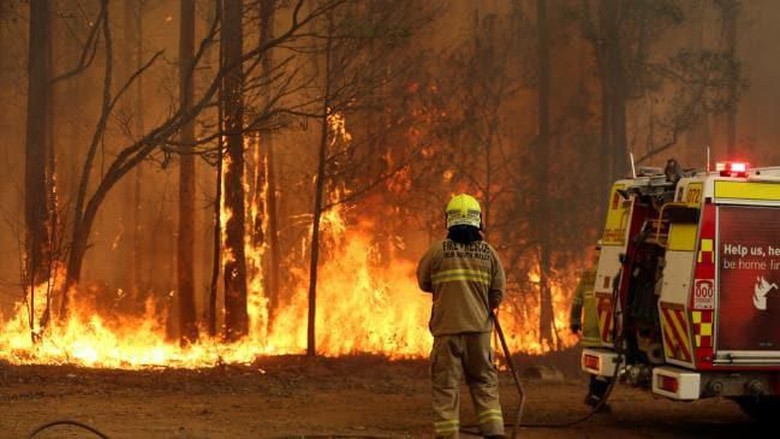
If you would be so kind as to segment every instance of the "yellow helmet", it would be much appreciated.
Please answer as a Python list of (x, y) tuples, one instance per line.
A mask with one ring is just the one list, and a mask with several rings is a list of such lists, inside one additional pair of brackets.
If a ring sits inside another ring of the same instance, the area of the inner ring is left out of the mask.
[(481, 208), (479, 202), (472, 196), (465, 194), (460, 194), (452, 197), (448, 203), (446, 209), (446, 225), (447, 229), (457, 225), (466, 225), (475, 227), (479, 229), (482, 229), (481, 212)]

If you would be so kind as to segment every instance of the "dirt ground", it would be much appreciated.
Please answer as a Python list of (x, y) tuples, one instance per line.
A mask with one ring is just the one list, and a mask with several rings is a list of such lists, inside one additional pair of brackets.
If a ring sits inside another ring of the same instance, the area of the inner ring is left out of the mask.
[[(61, 366), (2, 366), (0, 373), (0, 438), (27, 438), (38, 426), (64, 418), (89, 424), (110, 438), (292, 438), (321, 437), (362, 438), (431, 438), (429, 401), (428, 366), (425, 360), (388, 361), (378, 357), (355, 357), (332, 359), (288, 356), (259, 359), (253, 366), (225, 366), (199, 370), (162, 369), (139, 371), (101, 370)], [(758, 436), (759, 429), (729, 400), (715, 399), (686, 403), (669, 401), (623, 385), (616, 388), (611, 397), (612, 413), (594, 415), (584, 422), (565, 428), (523, 427), (518, 438), (656, 438), (721, 438)], [(570, 421), (588, 413), (582, 403), (586, 381), (576, 369), (576, 356), (572, 353), (553, 357), (517, 358), (527, 396), (522, 423), (553, 423)], [(501, 373), (501, 392), (506, 421), (513, 422), (519, 401), (510, 373)], [(93, 438), (98, 436), (76, 427), (63, 425), (41, 431), (35, 438)], [(474, 420), (472, 407), (464, 388), (461, 423), (470, 425)], [(531, 372), (557, 362), (559, 373), (539, 378)], [(464, 433), (463, 438), (476, 437)]]

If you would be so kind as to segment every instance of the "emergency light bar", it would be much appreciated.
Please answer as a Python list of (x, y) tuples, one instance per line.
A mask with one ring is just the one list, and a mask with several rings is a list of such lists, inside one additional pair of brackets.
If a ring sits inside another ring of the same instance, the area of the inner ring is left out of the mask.
[(736, 177), (742, 177), (746, 176), (748, 167), (748, 163), (744, 162), (716, 162), (716, 171), (718, 171), (721, 176)]

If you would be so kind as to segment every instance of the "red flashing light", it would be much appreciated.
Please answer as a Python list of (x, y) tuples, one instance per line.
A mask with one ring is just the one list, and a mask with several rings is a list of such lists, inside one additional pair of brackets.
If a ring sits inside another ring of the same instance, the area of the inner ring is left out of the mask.
[(747, 170), (749, 166), (747, 162), (717, 162), (716, 165), (716, 169), (720, 174), (722, 176), (735, 177), (746, 176)]
[(674, 377), (663, 375), (658, 375), (658, 387), (663, 390), (668, 392), (675, 393), (679, 390), (679, 384), (678, 380)]
[(738, 163), (732, 163), (731, 166), (731, 170), (732, 172), (745, 173), (747, 169), (747, 164), (745, 163), (740, 162)]

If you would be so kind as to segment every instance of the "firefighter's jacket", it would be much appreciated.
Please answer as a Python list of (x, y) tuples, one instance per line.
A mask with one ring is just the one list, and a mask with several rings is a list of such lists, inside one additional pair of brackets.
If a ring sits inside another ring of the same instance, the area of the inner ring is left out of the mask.
[(433, 294), (432, 309), (429, 327), (433, 336), (447, 335), (464, 333), (492, 332), (492, 322), (490, 318), (489, 310), (496, 308), (503, 298), (506, 283), (504, 270), (495, 249), (484, 241), (477, 241), (470, 244), (462, 244), (446, 239), (432, 245), (420, 260), (417, 269), (417, 277), (419, 286), (422, 290)]
[(597, 270), (597, 264), (593, 264), (589, 269), (584, 272), (579, 282), (575, 291), (570, 312), (570, 325), (579, 324), (582, 328), (582, 333), (581, 344), (584, 346), (597, 346), (601, 344), (597, 306), (594, 290)]

